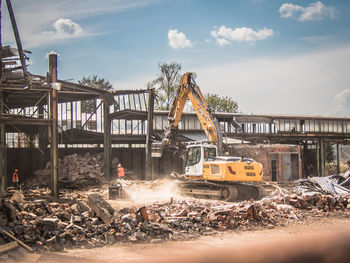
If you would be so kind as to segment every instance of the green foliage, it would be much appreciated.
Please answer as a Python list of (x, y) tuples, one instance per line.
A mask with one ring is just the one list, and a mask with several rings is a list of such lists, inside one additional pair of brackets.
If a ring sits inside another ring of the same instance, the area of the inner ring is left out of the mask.
[[(113, 85), (108, 81), (103, 78), (100, 78), (96, 75), (90, 75), (92, 76), (84, 77), (80, 80), (78, 80), (78, 84), (86, 86), (93, 88), (105, 90), (111, 90), (113, 89)], [(91, 100), (82, 101), (81, 104), (81, 112), (86, 113), (95, 113), (96, 111), (96, 103), (95, 99), (91, 99)]]
[(209, 107), (212, 111), (219, 112), (238, 112), (238, 104), (231, 98), (227, 96), (223, 96), (221, 97), (218, 95), (213, 93), (209, 93), (204, 96)]
[(335, 152), (332, 144), (325, 144), (325, 156), (326, 162), (331, 162), (335, 161)]
[(174, 62), (169, 63), (161, 62), (159, 64), (160, 76), (156, 79), (147, 83), (147, 88), (154, 88), (156, 95), (155, 108), (163, 110), (169, 110), (171, 104), (176, 94), (177, 89), (180, 85), (181, 77), (182, 77), (180, 73), (181, 69), (181, 64)]
[[(161, 62), (159, 64), (160, 76), (156, 79), (147, 83), (146, 86), (149, 88), (154, 88), (156, 95), (155, 108), (162, 110), (169, 110), (170, 107), (173, 100), (176, 95), (176, 92), (180, 84), (182, 76), (180, 72), (181, 70), (181, 64), (174, 62), (169, 63)], [(207, 103), (211, 110), (218, 112), (238, 112), (238, 106), (236, 102), (231, 98), (227, 96), (221, 97), (216, 94), (212, 94), (208, 93), (205, 96)]]
[(111, 90), (113, 89), (113, 85), (108, 81), (103, 78), (100, 78), (96, 75), (90, 75), (92, 76), (84, 77), (78, 81), (79, 84), (94, 88), (98, 89), (107, 90)]

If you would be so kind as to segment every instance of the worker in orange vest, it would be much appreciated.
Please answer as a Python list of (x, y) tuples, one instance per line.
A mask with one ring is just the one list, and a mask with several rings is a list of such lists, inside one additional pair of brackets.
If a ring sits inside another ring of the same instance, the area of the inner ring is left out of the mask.
[(121, 178), (119, 177), (124, 177), (125, 173), (124, 175), (124, 167), (120, 164), (118, 164), (118, 177)]
[(12, 181), (14, 185), (14, 186), (18, 187), (19, 183), (19, 179), (18, 175), (17, 171), (18, 173), (18, 169), (15, 169), (14, 173), (13, 174)]

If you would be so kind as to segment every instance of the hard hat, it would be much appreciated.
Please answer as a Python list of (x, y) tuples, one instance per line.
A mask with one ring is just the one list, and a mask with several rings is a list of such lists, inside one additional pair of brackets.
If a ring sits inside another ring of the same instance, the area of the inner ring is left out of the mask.
[(118, 164), (118, 167), (122, 167), (122, 165), (120, 164)]

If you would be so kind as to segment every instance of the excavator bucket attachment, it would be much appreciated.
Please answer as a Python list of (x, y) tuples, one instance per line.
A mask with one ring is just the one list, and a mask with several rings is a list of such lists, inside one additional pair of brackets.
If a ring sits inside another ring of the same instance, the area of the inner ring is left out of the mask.
[(151, 156), (157, 158), (158, 158), (162, 157), (163, 151), (163, 142), (153, 142), (151, 146)]

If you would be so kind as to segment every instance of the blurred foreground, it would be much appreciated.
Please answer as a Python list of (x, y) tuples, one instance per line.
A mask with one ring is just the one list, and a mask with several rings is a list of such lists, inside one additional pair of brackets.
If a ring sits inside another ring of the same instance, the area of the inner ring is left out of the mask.
[(37, 261), (46, 263), (66, 261), (65, 262), (150, 262), (244, 262), (248, 263), (261, 262), (350, 262), (350, 219), (330, 218), (313, 218), (301, 224), (293, 224), (286, 226), (281, 226), (274, 229), (262, 229), (245, 232), (239, 231), (221, 232), (214, 236), (201, 238), (193, 241), (171, 242), (166, 242), (158, 244), (122, 244), (88, 250), (83, 249), (68, 251), (68, 253), (54, 253), (46, 254)]

